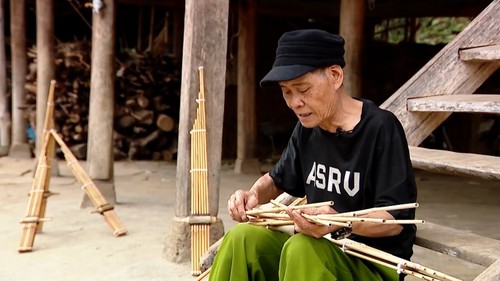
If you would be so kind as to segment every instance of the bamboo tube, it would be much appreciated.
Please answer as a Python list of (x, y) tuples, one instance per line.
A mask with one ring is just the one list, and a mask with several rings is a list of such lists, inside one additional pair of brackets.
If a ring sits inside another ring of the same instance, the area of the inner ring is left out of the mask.
[(191, 261), (192, 269), (191, 274), (196, 277), (201, 273), (199, 261), (201, 257), (208, 249), (210, 242), (210, 224), (213, 220), (207, 221), (204, 219), (196, 220), (197, 216), (205, 218), (210, 216), (209, 211), (208, 176), (207, 143), (205, 97), (204, 80), (203, 67), (199, 67), (200, 85), (200, 91), (197, 99), (198, 107), (196, 112), (196, 116), (191, 133), (191, 172), (191, 215), (190, 219), (191, 229)]
[(331, 214), (333, 215), (340, 216), (354, 216), (366, 215), (366, 214), (378, 211), (385, 211), (396, 210), (405, 209), (416, 208), (420, 205), (417, 203), (404, 203), (406, 204), (390, 205), (392, 206), (377, 207), (361, 210), (351, 212), (347, 212), (335, 214)]
[[(54, 112), (54, 102), (56, 82), (54, 79), (50, 81), (45, 117), (43, 131), (44, 144), (40, 153), (40, 155), (46, 155), (46, 161), (47, 169), (46, 173), (50, 176), (45, 177), (44, 187), (44, 191), (45, 191), (41, 206), (40, 208), (39, 217), (43, 218), (45, 215), (47, 198), (48, 198), (50, 191), (49, 191), (52, 160), (54, 156), (55, 147), (55, 143), (53, 139), (50, 135), (48, 131), (54, 127), (54, 120), (53, 116)], [(37, 232), (41, 232), (43, 227), (43, 221), (40, 221), (37, 225)]]
[(338, 216), (334, 214), (330, 215), (331, 214), (319, 214), (314, 216), (316, 218), (328, 221), (330, 220), (335, 221), (339, 221), (362, 222), (382, 223), (389, 224), (408, 224), (425, 223), (425, 221), (423, 220), (407, 219), (408, 220), (402, 219), (404, 220), (390, 219), (375, 218), (359, 217), (348, 217)]
[(100, 191), (85, 171), (76, 158), (55, 130), (51, 129), (50, 132), (53, 137), (60, 147), (64, 154), (67, 164), (78, 181), (82, 184), (82, 188), (96, 208), (96, 212), (102, 214), (105, 220), (113, 231), (113, 236), (121, 236), (127, 233), (127, 231), (114, 211), (114, 207), (108, 203)]
[[(294, 209), (301, 209), (317, 207), (326, 206), (331, 206), (333, 205), (333, 201), (328, 201), (326, 202), (314, 203), (310, 204), (291, 206), (286, 206), (284, 205), (280, 207), (273, 208), (262, 210), (250, 210), (246, 211), (247, 216), (248, 215), (258, 215), (262, 213), (268, 213), (279, 212), (283, 211), (287, 208)], [(276, 201), (272, 200), (271, 199), (271, 203), (274, 202), (273, 204), (277, 203), (282, 204)]]

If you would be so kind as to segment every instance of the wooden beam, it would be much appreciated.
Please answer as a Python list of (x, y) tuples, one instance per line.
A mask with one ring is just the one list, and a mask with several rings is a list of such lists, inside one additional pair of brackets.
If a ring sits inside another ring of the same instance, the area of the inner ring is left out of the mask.
[(405, 130), (409, 144), (415, 146), (419, 144), (448, 117), (450, 113), (413, 113), (406, 110), (407, 99), (434, 93), (453, 95), (462, 94), (471, 94), (498, 69), (498, 64), (482, 63), (467, 64), (458, 59), (458, 52), (461, 47), (475, 45), (487, 45), (500, 43), (500, 27), (498, 14), (500, 14), (500, 0), (495, 0), (481, 13), (472, 22), (425, 65), (395, 93), (382, 104), (381, 108), (392, 111), (401, 122)]
[(344, 68), (344, 86), (348, 94), (354, 97), (361, 97), (362, 89), (361, 90), (362, 80), (362, 55), (364, 31), (366, 4), (365, 0), (341, 0), (340, 13), (340, 34), (345, 40), (345, 56), (346, 65)]
[(494, 113), (500, 113), (500, 95), (443, 95), (422, 97), (410, 98), (407, 103), (408, 111), (437, 112), (471, 112)]
[(446, 174), (465, 176), (471, 176), (495, 180), (500, 180), (500, 157), (468, 153), (459, 153), (450, 151), (430, 149), (419, 147), (409, 146), (411, 162), (414, 168)]
[(484, 271), (476, 277), (473, 281), (489, 281), (500, 280), (500, 259), (497, 260), (497, 261), (492, 264)]
[(235, 166), (235, 173), (260, 174), (260, 168), (259, 163), (255, 156), (255, 146), (257, 134), (255, 102), (255, 89), (256, 81), (255, 72), (256, 44), (255, 40), (256, 34), (256, 5), (254, 0), (240, 0), (238, 4), (238, 22), (239, 27), (238, 44), (237, 77), (237, 155)]
[[(111, 180), (114, 178), (113, 171), (113, 130), (114, 95), (115, 89), (114, 84), (115, 74), (114, 70), (115, 46), (115, 41), (116, 7), (115, 0), (104, 0), (104, 7), (98, 12), (92, 12), (92, 41), (91, 64), (91, 75), (88, 136), (88, 145), (87, 156), (88, 172), (90, 177), (95, 180)], [(115, 202), (114, 198), (110, 198), (111, 203)]]
[(487, 267), (494, 263), (496, 260), (500, 259), (500, 241), (468, 232), (457, 230), (453, 228), (442, 226), (428, 222), (419, 225), (415, 244), (420, 246), (464, 260)]
[(500, 64), (500, 43), (495, 45), (491, 45), (472, 48), (463, 49), (459, 51), (459, 56), (460, 60), (465, 61), (480, 62), (499, 61)]

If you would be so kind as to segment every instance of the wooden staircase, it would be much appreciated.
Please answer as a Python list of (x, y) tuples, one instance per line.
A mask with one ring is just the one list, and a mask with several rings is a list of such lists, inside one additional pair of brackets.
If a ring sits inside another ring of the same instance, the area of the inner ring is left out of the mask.
[[(500, 0), (495, 0), (459, 34), (406, 83), (384, 103), (380, 107), (394, 112), (404, 127), (408, 140), (413, 166), (420, 169), (443, 173), (479, 177), (498, 181), (500, 186), (500, 157), (468, 153), (462, 153), (418, 147), (432, 132), (454, 112), (485, 113), (500, 114), (500, 95), (478, 95), (473, 93), (500, 67)], [(416, 244), (487, 267), (485, 271), (475, 278), (473, 281), (500, 280), (500, 241), (480, 236), (471, 237), (471, 234), (442, 226), (427, 223), (419, 227)]]

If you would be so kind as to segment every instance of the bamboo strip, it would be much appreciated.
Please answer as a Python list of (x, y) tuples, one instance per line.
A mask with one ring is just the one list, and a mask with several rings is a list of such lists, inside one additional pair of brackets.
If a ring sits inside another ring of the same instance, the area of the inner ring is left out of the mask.
[[(331, 206), (333, 205), (333, 201), (327, 201), (329, 202), (324, 202), (301, 205), (293, 206), (287, 207), (289, 206), (284, 206), (273, 208), (262, 210), (257, 210), (259, 209), (254, 210), (250, 210), (246, 211), (247, 216), (248, 215), (258, 215), (262, 213), (272, 213), (284, 211), (286, 208), (295, 209), (301, 209), (317, 207), (326, 206)], [(279, 203), (271, 199), (271, 204), (272, 202)]]
[(211, 267), (209, 268), (199, 275), (195, 280), (196, 281), (208, 281), (209, 279), (210, 273), (211, 271)]

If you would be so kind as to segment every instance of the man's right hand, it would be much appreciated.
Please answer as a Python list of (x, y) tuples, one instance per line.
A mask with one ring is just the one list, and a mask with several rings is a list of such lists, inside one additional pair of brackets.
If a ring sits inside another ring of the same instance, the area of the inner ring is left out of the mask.
[(258, 197), (255, 191), (248, 191), (238, 190), (232, 195), (231, 195), (228, 201), (228, 206), (227, 206), (230, 217), (234, 220), (238, 222), (245, 222), (249, 220), (246, 215), (246, 211), (252, 209), (258, 205)]

